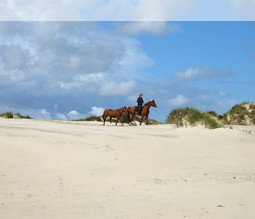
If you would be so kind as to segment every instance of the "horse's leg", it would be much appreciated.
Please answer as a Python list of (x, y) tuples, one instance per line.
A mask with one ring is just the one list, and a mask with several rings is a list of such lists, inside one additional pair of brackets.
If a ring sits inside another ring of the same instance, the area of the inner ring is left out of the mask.
[(112, 123), (112, 117), (110, 117), (110, 123)]
[(127, 116), (129, 124), (133, 122), (133, 119), (134, 117), (132, 113), (128, 112)]
[(133, 115), (132, 113), (131, 122), (134, 122), (135, 112)]
[(131, 117), (129, 114), (129, 123), (132, 123), (133, 119), (133, 114), (131, 112)]
[(105, 126), (106, 117), (104, 115), (103, 118), (103, 122), (104, 120), (103, 125)]
[(144, 116), (142, 116), (140, 122), (140, 126), (142, 124)]
[(148, 126), (149, 119), (148, 121), (148, 116), (145, 118), (147, 119), (146, 123)]
[(130, 122), (130, 114), (131, 113), (127, 112), (127, 117), (129, 124)]
[(116, 125), (115, 123), (116, 127), (119, 119), (119, 118), (117, 115), (116, 120)]
[(119, 120), (122, 125), (123, 126), (124, 126), (122, 121), (120, 116)]

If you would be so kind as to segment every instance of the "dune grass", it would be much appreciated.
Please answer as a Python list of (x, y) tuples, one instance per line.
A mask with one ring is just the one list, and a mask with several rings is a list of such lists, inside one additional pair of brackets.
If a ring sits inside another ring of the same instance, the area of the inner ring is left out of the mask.
[(190, 126), (203, 125), (207, 128), (213, 129), (217, 128), (222, 127), (221, 123), (219, 122), (217, 118), (217, 114), (215, 112), (211, 111), (207, 113), (200, 112), (199, 110), (193, 108), (187, 107), (186, 108), (176, 109), (171, 112), (167, 118), (166, 124), (167, 123), (172, 124), (174, 124), (178, 127), (184, 127)]
[(5, 112), (5, 113), (0, 114), (0, 117), (5, 118), (11, 119), (11, 118), (26, 119), (30, 119), (32, 118), (28, 115), (25, 116), (20, 114), (20, 113)]

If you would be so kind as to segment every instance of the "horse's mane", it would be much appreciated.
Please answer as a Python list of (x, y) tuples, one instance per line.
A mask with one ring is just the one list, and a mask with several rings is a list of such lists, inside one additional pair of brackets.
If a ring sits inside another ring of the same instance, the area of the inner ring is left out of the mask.
[(117, 109), (117, 110), (121, 110), (127, 108), (125, 106), (123, 107)]
[(144, 106), (148, 106), (153, 100), (150, 100), (150, 101), (144, 104)]

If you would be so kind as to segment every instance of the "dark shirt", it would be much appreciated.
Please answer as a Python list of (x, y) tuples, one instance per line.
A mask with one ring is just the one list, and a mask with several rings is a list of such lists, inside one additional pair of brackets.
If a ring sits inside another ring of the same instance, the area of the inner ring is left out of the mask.
[(138, 97), (137, 100), (138, 106), (142, 106), (144, 101), (142, 97)]

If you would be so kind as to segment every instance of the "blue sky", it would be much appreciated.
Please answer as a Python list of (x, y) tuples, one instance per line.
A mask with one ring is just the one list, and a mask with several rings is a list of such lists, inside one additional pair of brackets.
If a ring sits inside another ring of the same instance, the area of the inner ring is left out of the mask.
[(156, 99), (158, 109), (152, 108), (150, 116), (164, 123), (171, 110), (187, 106), (194, 107), (202, 111), (214, 110), (221, 115), (234, 105), (246, 101), (254, 102), (255, 80), (255, 22), (215, 22), (197, 21), (153, 22), (149, 21), (139, 22), (122, 21), (102, 22), (84, 22), (72, 21), (54, 22), (44, 21), (27, 22), (1, 21), (0, 26), (0, 46), (1, 50), (0, 59), (0, 113), (9, 110), (31, 115), (36, 118), (59, 119), (75, 119), (92, 115), (99, 115), (104, 108), (115, 108), (134, 105), (138, 94), (143, 91), (145, 102), (151, 99)]

